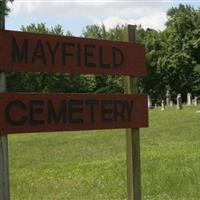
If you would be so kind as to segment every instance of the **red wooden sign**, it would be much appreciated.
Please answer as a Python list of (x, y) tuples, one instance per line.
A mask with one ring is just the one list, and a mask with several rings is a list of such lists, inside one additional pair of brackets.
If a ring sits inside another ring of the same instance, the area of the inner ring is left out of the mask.
[(148, 119), (147, 98), (143, 95), (106, 95), (94, 94), (96, 95), (88, 94), (52, 94), (6, 93), (0, 93), (0, 133), (17, 133), (40, 132), (56, 131), (77, 130), (103, 129), (118, 128), (125, 128), (148, 127)]
[(122, 42), (102, 40), (80, 38), (74, 37), (49, 35), (45, 34), (37, 34), (12, 31), (0, 31), (0, 71), (20, 71), (43, 72), (62, 72), (71, 73), (94, 74), (128, 75), (135, 76), (146, 76), (145, 53), (144, 45), (138, 44), (134, 44), (127, 42)]

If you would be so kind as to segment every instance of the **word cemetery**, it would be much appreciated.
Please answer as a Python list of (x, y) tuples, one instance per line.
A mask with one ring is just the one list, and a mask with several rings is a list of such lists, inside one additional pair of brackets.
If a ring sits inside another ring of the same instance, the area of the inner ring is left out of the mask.
[(27, 132), (48, 131), (81, 130), (94, 129), (111, 128), (147, 126), (147, 111), (143, 105), (147, 105), (146, 97), (142, 95), (103, 95), (65, 94), (13, 94), (5, 93), (0, 95), (1, 102), (0, 113), (1, 132), (15, 133), (18, 132)]

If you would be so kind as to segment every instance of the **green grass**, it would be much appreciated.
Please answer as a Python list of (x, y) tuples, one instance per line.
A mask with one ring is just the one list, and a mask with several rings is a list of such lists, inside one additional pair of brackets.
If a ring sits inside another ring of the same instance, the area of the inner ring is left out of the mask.
[[(12, 200), (80, 200), (119, 200), (126, 199), (127, 194), (126, 187), (126, 154), (125, 133), (122, 129), (115, 130), (88, 131), (80, 132), (52, 133), (9, 135), (10, 191)], [(150, 127), (146, 129), (141, 129), (141, 149), (142, 183), (142, 199), (149, 200), (200, 200), (200, 114), (195, 112), (199, 107), (186, 107), (182, 110), (177, 112), (175, 108), (169, 108), (164, 111), (159, 109), (154, 110), (150, 110)]]

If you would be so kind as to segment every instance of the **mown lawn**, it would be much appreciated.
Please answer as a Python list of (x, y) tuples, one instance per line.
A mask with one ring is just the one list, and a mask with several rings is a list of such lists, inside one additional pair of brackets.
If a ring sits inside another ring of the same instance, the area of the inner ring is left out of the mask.
[[(116, 130), (89, 131), (79, 132), (51, 133), (9, 135), (10, 191), (12, 200), (86, 200), (119, 200), (126, 199), (127, 194), (126, 187), (126, 153), (125, 134), (123, 129)], [(150, 127), (146, 129), (141, 129), (141, 155), (142, 177), (142, 199), (157, 200), (200, 200), (200, 113), (195, 113), (200, 107), (189, 107), (185, 106), (183, 110), (177, 112), (175, 108), (169, 108), (162, 112), (158, 107), (156, 110), (150, 110)]]

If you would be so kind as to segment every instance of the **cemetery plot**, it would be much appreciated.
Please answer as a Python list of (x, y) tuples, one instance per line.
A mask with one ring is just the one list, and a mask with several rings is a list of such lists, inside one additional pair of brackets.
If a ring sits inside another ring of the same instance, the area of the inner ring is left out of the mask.
[(145, 53), (144, 45), (138, 44), (134, 44), (127, 42), (122, 42), (103, 40), (89, 39), (64, 36), (55, 36), (44, 34), (38, 34), (21, 32), (11, 31), (0, 31), (0, 71), (16, 71), (49, 72), (83, 73), (86, 74), (102, 74), (121, 75), (146, 76)]
[(46, 94), (2, 93), (0, 96), (1, 107), (0, 108), (0, 125), (1, 133), (13, 133), (53, 131), (82, 130), (116, 128), (127, 128), (148, 127), (148, 121), (147, 99), (145, 95), (106, 95), (76, 94)]

